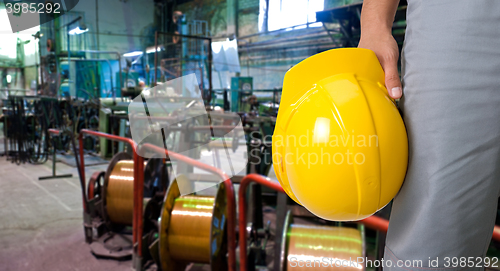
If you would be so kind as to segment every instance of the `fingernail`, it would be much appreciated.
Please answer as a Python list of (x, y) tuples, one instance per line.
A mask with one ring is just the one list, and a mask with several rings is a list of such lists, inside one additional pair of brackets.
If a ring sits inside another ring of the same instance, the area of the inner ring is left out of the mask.
[(402, 91), (401, 87), (395, 87), (391, 89), (391, 97), (400, 97), (402, 95)]

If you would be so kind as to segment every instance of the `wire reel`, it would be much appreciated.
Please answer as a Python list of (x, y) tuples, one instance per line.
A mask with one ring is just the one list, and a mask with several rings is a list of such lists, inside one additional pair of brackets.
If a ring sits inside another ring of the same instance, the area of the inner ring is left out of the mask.
[(133, 193), (134, 171), (134, 166), (132, 158), (130, 154), (124, 152), (120, 152), (115, 155), (110, 162), (105, 174), (105, 181), (103, 189), (105, 212), (104, 212), (110, 222), (117, 224), (128, 225), (132, 225), (133, 215)]
[[(123, 152), (116, 154), (111, 160), (104, 177), (103, 193), (104, 197), (104, 205), (106, 210), (105, 214), (111, 223), (123, 225), (132, 225), (133, 215), (133, 193), (134, 171), (134, 162), (130, 154)], [(144, 183), (144, 196), (148, 199), (156, 195), (156, 191), (161, 193), (167, 189), (169, 183), (168, 176), (167, 167), (161, 159), (153, 158), (145, 162)]]
[[(117, 154), (111, 159), (106, 172), (95, 172), (90, 179), (87, 187), (89, 203), (89, 232), (86, 237), (93, 254), (99, 257), (121, 260), (128, 259), (132, 256), (132, 243), (130, 231), (127, 227), (132, 225), (134, 210), (134, 162), (130, 154), (122, 152)], [(163, 198), (169, 183), (168, 176), (168, 164), (162, 159), (152, 158), (145, 162), (144, 173), (144, 197), (143, 226), (143, 241), (147, 248), (156, 238), (158, 230), (157, 222), (161, 212)], [(143, 260), (146, 262), (152, 259), (152, 255), (143, 247)]]
[[(359, 230), (354, 228), (344, 227), (300, 225), (293, 223), (293, 215), (288, 211), (283, 228), (280, 258), (280, 271), (296, 270), (297, 271), (320, 270), (365, 270), (365, 266), (356, 262), (358, 257), (364, 257), (364, 234)], [(307, 265), (308, 260), (310, 264)]]
[(227, 203), (225, 187), (224, 183), (220, 183), (215, 197), (211, 196), (189, 195), (181, 196), (178, 183), (189, 183), (189, 181), (182, 181), (188, 177), (179, 174), (172, 183), (165, 198), (160, 219), (159, 246), (159, 256), (160, 266), (162, 271), (171, 271), (184, 270), (188, 263), (201, 263), (210, 264), (212, 270), (227, 270), (227, 265), (226, 256), (227, 252), (226, 215), (227, 217), (226, 205)]

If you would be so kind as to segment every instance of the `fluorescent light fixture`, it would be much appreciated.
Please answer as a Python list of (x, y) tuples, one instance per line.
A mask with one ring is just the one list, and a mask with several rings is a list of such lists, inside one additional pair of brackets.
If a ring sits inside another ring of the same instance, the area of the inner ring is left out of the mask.
[[(154, 46), (150, 46), (152, 47), (147, 47), (146, 49), (146, 53), (154, 53), (155, 51), (155, 50)], [(163, 50), (163, 48), (159, 46), (158, 46), (156, 50), (156, 51), (160, 52), (159, 51)]]
[(68, 32), (69, 35), (76, 35), (84, 33), (88, 31), (88, 28), (84, 29), (82, 29), (78, 26)]
[(127, 53), (123, 54), (124, 57), (132, 57), (141, 55), (144, 53), (141, 51), (134, 51)]
[(8, 82), (10, 84), (12, 81), (12, 77), (9, 73), (6, 77), (7, 84)]

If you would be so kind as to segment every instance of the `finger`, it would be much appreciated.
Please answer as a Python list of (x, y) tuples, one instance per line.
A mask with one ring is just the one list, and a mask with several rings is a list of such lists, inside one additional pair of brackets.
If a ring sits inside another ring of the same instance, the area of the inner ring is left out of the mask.
[(385, 63), (384, 67), (385, 75), (385, 84), (389, 94), (393, 99), (397, 99), (401, 98), (402, 94), (402, 88), (400, 79), (397, 68), (397, 62), (395, 63), (391, 61), (392, 62)]

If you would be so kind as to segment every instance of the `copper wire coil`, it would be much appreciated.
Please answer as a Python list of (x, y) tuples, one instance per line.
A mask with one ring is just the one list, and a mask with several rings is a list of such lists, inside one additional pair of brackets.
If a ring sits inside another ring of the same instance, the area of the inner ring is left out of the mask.
[(210, 250), (211, 230), (212, 216), (214, 205), (215, 197), (191, 196), (184, 196), (176, 199), (174, 205), (171, 215), (169, 229), (168, 242), (172, 259), (179, 261), (203, 263), (210, 263)]
[(132, 225), (133, 215), (133, 192), (134, 170), (134, 165), (133, 160), (122, 160), (117, 162), (112, 170), (107, 184), (106, 195), (107, 212), (111, 222), (128, 225)]
[[(116, 163), (112, 170), (107, 183), (106, 195), (107, 213), (111, 222), (127, 225), (132, 225), (133, 215), (133, 193), (134, 171), (134, 164), (133, 160), (121, 160)], [(144, 199), (144, 206), (145, 206), (149, 199)], [(147, 162), (144, 163), (146, 167)]]
[[(119, 224), (132, 225), (133, 215), (133, 210), (134, 166), (133, 160), (126, 159), (124, 160), (118, 160), (128, 156), (121, 156), (118, 153), (116, 161), (110, 163), (108, 171), (110, 171), (108, 179), (106, 183), (106, 198), (107, 214), (111, 222)], [(145, 207), (150, 198), (144, 198), (144, 205)], [(145, 168), (146, 168), (151, 159), (144, 162)], [(151, 174), (157, 174), (157, 172), (152, 172)]]
[(227, 270), (227, 262), (226, 258), (227, 250), (224, 241), (226, 237), (226, 189), (224, 183), (219, 184), (217, 191), (215, 196), (207, 195), (203, 196), (199, 195), (189, 195), (181, 196), (178, 184), (178, 182), (183, 183), (189, 179), (184, 175), (178, 175), (171, 184), (163, 202), (162, 210), (162, 214), (159, 221), (159, 252), (161, 269), (164, 271), (173, 271), (184, 270), (188, 263), (209, 264), (212, 270)]
[(357, 264), (357, 258), (363, 256), (363, 244), (361, 232), (357, 229), (344, 227), (320, 226), (315, 226), (291, 224), (287, 231), (287, 259), (286, 270), (306, 271), (313, 270), (364, 270), (363, 264)]

